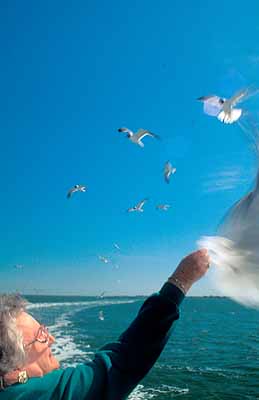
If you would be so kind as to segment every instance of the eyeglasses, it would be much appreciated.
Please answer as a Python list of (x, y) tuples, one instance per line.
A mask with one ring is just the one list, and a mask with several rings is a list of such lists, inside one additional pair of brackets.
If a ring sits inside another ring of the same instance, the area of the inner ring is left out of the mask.
[(35, 337), (31, 342), (24, 344), (24, 348), (25, 348), (31, 345), (36, 342), (42, 343), (46, 343), (48, 344), (50, 339), (50, 335), (47, 328), (43, 325), (40, 325), (40, 326), (37, 333)]

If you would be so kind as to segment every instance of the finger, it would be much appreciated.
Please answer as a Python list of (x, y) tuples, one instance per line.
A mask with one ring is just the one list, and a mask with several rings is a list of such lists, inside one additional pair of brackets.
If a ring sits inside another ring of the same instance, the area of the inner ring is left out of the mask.
[(207, 256), (208, 254), (208, 250), (205, 248), (201, 248), (203, 249), (198, 250), (198, 253), (202, 256)]

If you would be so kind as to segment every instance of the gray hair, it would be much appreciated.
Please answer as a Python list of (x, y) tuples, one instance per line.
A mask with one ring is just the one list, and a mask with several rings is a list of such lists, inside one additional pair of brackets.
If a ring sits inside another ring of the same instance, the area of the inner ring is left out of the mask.
[(16, 322), (16, 317), (25, 309), (27, 301), (17, 294), (2, 294), (0, 297), (0, 376), (1, 376), (24, 365), (25, 361), (25, 354), (23, 346), (23, 340), (21, 332), (17, 329)]

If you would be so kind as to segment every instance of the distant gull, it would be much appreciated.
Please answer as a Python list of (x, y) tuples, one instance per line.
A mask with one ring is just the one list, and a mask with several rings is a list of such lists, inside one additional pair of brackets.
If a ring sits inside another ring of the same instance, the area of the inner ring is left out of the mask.
[(134, 134), (132, 131), (125, 127), (121, 128), (119, 128), (118, 131), (119, 132), (127, 133), (127, 138), (128, 136), (129, 140), (143, 148), (144, 147), (144, 143), (141, 141), (145, 136), (149, 136), (153, 137), (157, 139), (159, 139), (161, 138), (157, 135), (149, 131), (144, 129), (140, 129)]
[(74, 193), (77, 192), (85, 192), (86, 190), (86, 186), (80, 185), (75, 185), (74, 187), (69, 190), (67, 194), (67, 198), (71, 198)]
[(105, 263), (108, 263), (109, 261), (109, 259), (103, 256), (98, 256), (99, 260)]
[(117, 250), (121, 250), (118, 244), (117, 243), (113, 243), (113, 245)]
[(106, 292), (104, 290), (99, 296), (99, 298), (103, 298)]
[(17, 264), (13, 266), (15, 267), (13, 268), (18, 269), (23, 269), (23, 265), (19, 264)]
[(99, 320), (103, 321), (104, 320), (104, 316), (103, 311), (99, 311), (99, 312), (98, 316)]
[(176, 168), (171, 166), (173, 165), (169, 162), (171, 161), (167, 161), (164, 168), (164, 177), (166, 182), (169, 183), (170, 179), (170, 176), (176, 172)]
[(167, 204), (160, 204), (156, 206), (156, 208), (164, 211), (168, 211), (168, 210), (171, 206)]
[(232, 97), (228, 99), (214, 95), (203, 96), (196, 99), (203, 102), (203, 109), (205, 113), (211, 116), (215, 116), (222, 122), (227, 124), (231, 124), (237, 121), (241, 116), (244, 111), (240, 108), (234, 108), (237, 104), (243, 101), (254, 94), (258, 93), (258, 89), (252, 93), (249, 88), (245, 88), (235, 93)]
[(146, 198), (144, 199), (137, 204), (137, 205), (132, 207), (127, 210), (129, 212), (134, 212), (136, 211), (141, 212), (145, 211), (143, 209), (144, 204), (148, 201), (148, 198)]

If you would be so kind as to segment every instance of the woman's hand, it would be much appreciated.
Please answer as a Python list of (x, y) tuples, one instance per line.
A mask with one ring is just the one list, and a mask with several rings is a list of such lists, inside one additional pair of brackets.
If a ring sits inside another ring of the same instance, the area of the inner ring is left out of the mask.
[(208, 270), (209, 266), (209, 262), (210, 262), (208, 253), (206, 249), (201, 249), (186, 256), (179, 264), (177, 268), (168, 281), (172, 283), (182, 290), (186, 294), (192, 285), (203, 276)]

